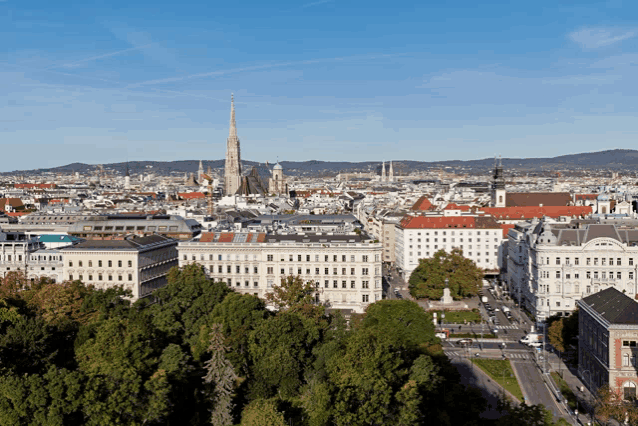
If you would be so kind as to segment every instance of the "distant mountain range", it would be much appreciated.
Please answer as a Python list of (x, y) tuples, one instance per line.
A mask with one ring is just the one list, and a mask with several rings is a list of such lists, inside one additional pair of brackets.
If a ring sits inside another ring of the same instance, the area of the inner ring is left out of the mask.
[[(581, 170), (603, 169), (622, 170), (626, 171), (638, 169), (638, 150), (617, 149), (597, 152), (565, 155), (548, 158), (502, 158), (503, 168), (520, 171)], [(280, 162), (286, 174), (294, 176), (327, 176), (342, 172), (380, 172), (381, 162), (330, 162), (313, 160), (304, 162), (286, 161)], [(464, 169), (468, 172), (482, 173), (493, 168), (495, 163), (495, 158), (463, 161), (458, 160), (427, 162), (404, 160), (393, 161), (395, 175), (418, 171), (449, 167), (455, 169)], [(130, 161), (128, 165), (131, 174), (146, 173), (154, 173), (160, 175), (196, 173), (199, 166), (199, 159), (167, 162), (149, 161)], [(95, 174), (98, 166), (81, 163), (73, 163), (55, 168), (6, 172), (2, 175), (26, 174), (30, 175), (48, 172), (66, 174), (77, 172), (84, 174)], [(102, 165), (107, 172), (125, 174), (127, 163), (112, 163)], [(241, 161), (245, 170), (256, 166), (261, 176), (269, 174), (265, 164), (249, 161)], [(211, 168), (219, 172), (224, 168), (224, 160), (204, 161), (204, 169)]]

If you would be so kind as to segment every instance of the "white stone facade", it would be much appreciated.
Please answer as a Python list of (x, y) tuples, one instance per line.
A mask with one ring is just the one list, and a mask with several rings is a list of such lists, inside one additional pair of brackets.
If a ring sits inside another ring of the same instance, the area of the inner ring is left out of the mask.
[(576, 308), (576, 302), (582, 298), (612, 286), (635, 300), (637, 291), (638, 261), (638, 231), (622, 230), (613, 225), (587, 225), (581, 229), (570, 229), (564, 224), (534, 221), (518, 225), (509, 231), (507, 281), (511, 295), (540, 321), (552, 315), (567, 315)]
[[(401, 269), (403, 278), (407, 281), (414, 270), (419, 264), (419, 259), (432, 257), (436, 252), (442, 249), (449, 253), (455, 248), (461, 248), (463, 256), (475, 262), (477, 266), (485, 270), (495, 272), (499, 270), (503, 232), (499, 225), (494, 220), (490, 221), (488, 227), (477, 227), (473, 217), (460, 218), (454, 217), (445, 218), (427, 217), (420, 217), (416, 219), (429, 219), (427, 226), (438, 226), (429, 228), (420, 227), (420, 223), (408, 223), (404, 220), (395, 227), (395, 246), (396, 266)], [(462, 219), (472, 219), (467, 223), (472, 227), (465, 227), (459, 226)], [(439, 223), (436, 219), (442, 219)]]
[(62, 249), (64, 262), (64, 280), (79, 280), (88, 285), (92, 285), (99, 289), (107, 289), (115, 286), (119, 286), (132, 291), (132, 301), (148, 296), (156, 289), (166, 285), (166, 276), (171, 267), (177, 266), (177, 240), (156, 235), (152, 236), (125, 240), (99, 241), (87, 241), (74, 246)]
[(293, 236), (269, 235), (257, 242), (250, 236), (257, 234), (235, 233), (230, 242), (180, 242), (178, 247), (180, 267), (194, 262), (203, 266), (211, 279), (227, 283), (232, 288), (238, 292), (252, 294), (263, 298), (272, 289), (273, 285), (280, 285), (281, 279), (290, 276), (300, 276), (303, 280), (315, 282), (317, 288), (316, 301), (331, 308), (342, 309), (349, 309), (362, 314), (368, 304), (382, 299), (382, 247), (381, 243), (361, 242), (350, 242), (357, 235), (347, 236), (327, 235), (323, 234), (301, 235), (299, 241), (293, 240)]

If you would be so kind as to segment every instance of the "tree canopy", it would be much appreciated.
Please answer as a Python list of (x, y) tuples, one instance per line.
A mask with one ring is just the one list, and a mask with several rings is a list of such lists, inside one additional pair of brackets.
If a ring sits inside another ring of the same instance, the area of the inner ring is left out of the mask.
[[(386, 300), (371, 304), (360, 318), (326, 314), (321, 306), (312, 304), (312, 287), (296, 279), (285, 280), (273, 300), (281, 309), (272, 313), (258, 297), (235, 293), (224, 284), (210, 281), (200, 266), (194, 264), (171, 270), (167, 286), (156, 291), (151, 299), (129, 304), (122, 289), (99, 290), (76, 282), (59, 283), (43, 282), (30, 286), (20, 275), (11, 276), (0, 285), (0, 424), (23, 425), (274, 425), (324, 426), (333, 425), (404, 425), (481, 426), (491, 424), (480, 417), (487, 405), (478, 390), (461, 384), (459, 374), (443, 354), (430, 317), (415, 302)], [(519, 424), (527, 424), (524, 416), (534, 414), (511, 410), (503, 417), (515, 415)]]
[(444, 250), (437, 251), (432, 258), (419, 259), (419, 264), (412, 273), (409, 279), (409, 287), (411, 295), (416, 298), (440, 299), (443, 295), (443, 291), (446, 285), (445, 281), (447, 277), (451, 296), (455, 299), (460, 299), (473, 296), (477, 294), (482, 285), (483, 271), (470, 259), (464, 258), (461, 249), (455, 248), (449, 253)]

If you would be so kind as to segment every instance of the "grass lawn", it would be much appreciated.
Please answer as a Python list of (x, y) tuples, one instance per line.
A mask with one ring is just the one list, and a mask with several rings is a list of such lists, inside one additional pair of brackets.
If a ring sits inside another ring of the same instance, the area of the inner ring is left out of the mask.
[(521, 401), (523, 400), (523, 395), (513, 371), (509, 360), (484, 359), (478, 358), (472, 361), (491, 377), (491, 379), (495, 381)]
[[(451, 323), (456, 324), (475, 323), (481, 323), (481, 316), (477, 309), (472, 311), (445, 311), (445, 318), (444, 322), (447, 324)], [(440, 322), (442, 311), (431, 311), (437, 313), (437, 318)]]
[(567, 400), (569, 407), (573, 410), (577, 408), (577, 399), (574, 393), (569, 387), (563, 378), (556, 372), (550, 372), (551, 376), (563, 396)]

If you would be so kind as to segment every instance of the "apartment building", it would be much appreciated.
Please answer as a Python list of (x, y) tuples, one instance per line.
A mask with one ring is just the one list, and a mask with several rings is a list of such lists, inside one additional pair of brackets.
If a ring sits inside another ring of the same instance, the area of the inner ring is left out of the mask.
[(508, 232), (508, 263), (506, 280), (511, 294), (531, 313), (541, 321), (552, 315), (567, 315), (575, 309), (577, 300), (613, 286), (633, 299), (637, 294), (638, 256), (638, 228), (620, 225), (571, 222), (533, 221), (518, 224)]
[(317, 290), (315, 297), (317, 303), (322, 303), (329, 307), (359, 313), (363, 312), (368, 304), (382, 299), (382, 244), (373, 242), (367, 235), (359, 233), (300, 233), (280, 234), (260, 232), (217, 232), (202, 234), (200, 241), (182, 241), (178, 245), (180, 267), (195, 262), (203, 266), (211, 279), (224, 282), (238, 292), (253, 294), (262, 298), (287, 276), (299, 276), (306, 281), (314, 281)]
[(450, 216), (406, 216), (395, 228), (395, 245), (396, 265), (400, 268), (404, 279), (408, 280), (412, 272), (419, 265), (419, 259), (432, 257), (436, 252), (442, 249), (448, 252), (455, 248), (460, 248), (466, 258), (473, 260), (477, 266), (489, 273), (497, 274), (500, 262), (500, 248), (503, 237), (503, 232), (499, 224), (490, 216), (472, 216), (468, 215)]
[(4, 277), (8, 272), (15, 271), (21, 271), (26, 273), (30, 253), (31, 253), (41, 248), (41, 244), (36, 239), (32, 238), (21, 232), (8, 232), (0, 231), (0, 277)]
[(121, 240), (88, 240), (78, 244), (60, 249), (63, 254), (64, 266), (64, 280), (79, 280), (88, 285), (101, 289), (119, 286), (132, 291), (132, 301), (148, 296), (152, 291), (165, 285), (167, 273), (173, 266), (177, 266), (177, 240), (158, 235), (151, 235), (143, 237), (131, 236)]
[(595, 294), (585, 297), (577, 302), (579, 308), (579, 337), (578, 372), (583, 382), (593, 394), (601, 386), (608, 385), (626, 400), (635, 400), (637, 396), (636, 390), (638, 383), (637, 363), (638, 349), (638, 305), (633, 298), (613, 287), (610, 287)]

